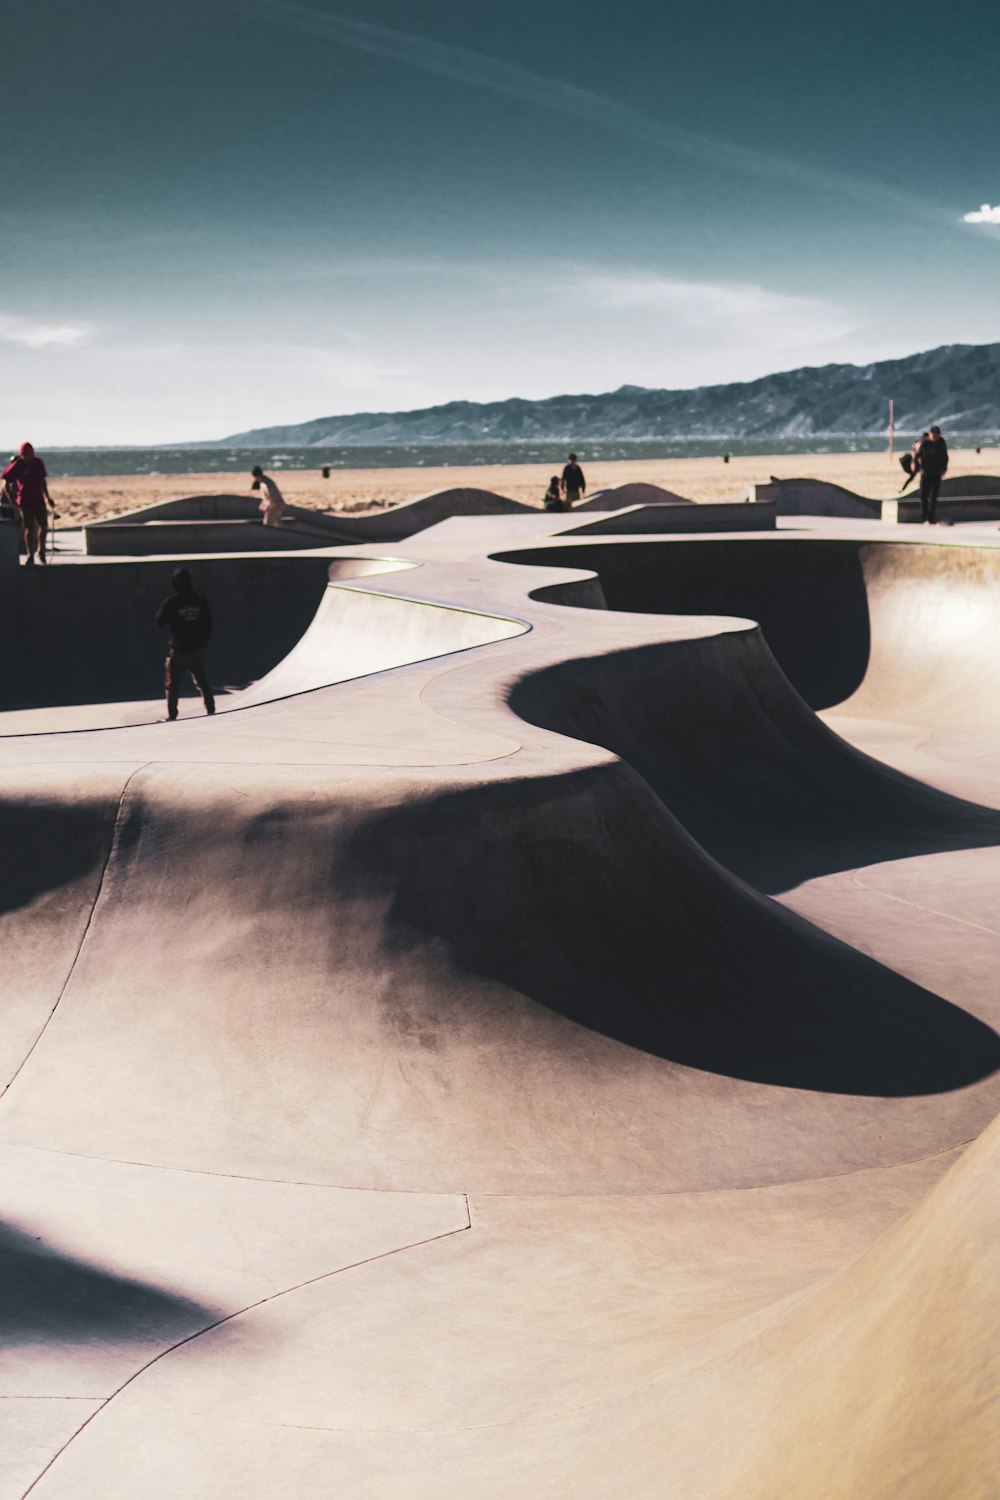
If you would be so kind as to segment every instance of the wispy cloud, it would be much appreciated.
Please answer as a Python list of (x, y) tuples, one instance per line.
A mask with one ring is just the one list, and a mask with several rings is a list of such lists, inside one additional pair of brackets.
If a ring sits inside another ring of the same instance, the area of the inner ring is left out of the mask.
[(93, 331), (90, 324), (49, 323), (37, 322), (26, 318), (0, 313), (0, 342), (14, 344), (36, 349), (41, 349), (54, 346), (72, 346), (78, 344)]
[(642, 272), (582, 272), (575, 280), (575, 287), (584, 305), (621, 312), (632, 312), (650, 316), (680, 334), (703, 332), (707, 338), (761, 344), (772, 349), (841, 338), (857, 326), (858, 318), (830, 300), (777, 292), (753, 283), (699, 282), (664, 277)]
[(295, 3), (291, 0), (249, 0), (256, 9), (303, 32), (335, 43), (419, 68), (429, 73), (486, 89), (494, 93), (552, 112), (584, 120), (591, 124), (739, 174), (769, 178), (803, 190), (852, 197), (893, 215), (903, 212), (944, 225), (950, 216), (923, 195), (694, 132), (661, 120), (598, 93), (462, 47)]
[(1000, 226), (1000, 205), (992, 206), (984, 203), (979, 210), (972, 211), (963, 215), (963, 222), (971, 224), (983, 224)]

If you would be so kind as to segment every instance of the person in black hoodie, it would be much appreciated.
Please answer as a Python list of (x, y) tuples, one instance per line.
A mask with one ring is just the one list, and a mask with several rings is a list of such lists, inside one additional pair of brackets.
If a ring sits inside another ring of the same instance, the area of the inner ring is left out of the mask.
[(561, 478), (561, 485), (565, 495), (566, 509), (571, 509), (586, 492), (586, 483), (584, 474), (578, 462), (576, 453), (572, 451), (569, 455), (569, 460), (563, 470)]
[(189, 570), (179, 567), (172, 574), (173, 594), (164, 600), (156, 616), (156, 623), (161, 627), (169, 627), (169, 645), (166, 660), (165, 682), (168, 721), (177, 719), (179, 688), (189, 671), (202, 695), (206, 713), (215, 714), (215, 699), (205, 671), (205, 652), (212, 634), (212, 618), (208, 600), (194, 590)]
[(920, 492), (923, 524), (935, 524), (938, 495), (942, 479), (947, 470), (949, 460), (948, 449), (938, 426), (932, 426), (927, 436), (920, 442), (915, 459), (920, 473)]

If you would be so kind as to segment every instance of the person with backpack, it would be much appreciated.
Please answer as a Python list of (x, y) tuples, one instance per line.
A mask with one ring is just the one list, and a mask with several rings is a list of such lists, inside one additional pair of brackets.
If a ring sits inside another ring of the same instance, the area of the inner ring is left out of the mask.
[(34, 567), (37, 553), (39, 563), (45, 565), (47, 561), (45, 546), (48, 528), (48, 506), (55, 515), (55, 507), (49, 492), (45, 463), (36, 455), (32, 444), (26, 441), (21, 443), (18, 454), (3, 471), (4, 491), (10, 494), (18, 514), (27, 555), (26, 566)]
[(208, 599), (195, 591), (189, 570), (182, 567), (172, 572), (173, 593), (164, 600), (156, 616), (157, 626), (169, 628), (169, 645), (166, 660), (165, 684), (168, 721), (177, 720), (179, 688), (189, 672), (202, 695), (206, 712), (209, 716), (215, 713), (215, 699), (205, 670), (205, 652), (212, 634), (212, 618)]

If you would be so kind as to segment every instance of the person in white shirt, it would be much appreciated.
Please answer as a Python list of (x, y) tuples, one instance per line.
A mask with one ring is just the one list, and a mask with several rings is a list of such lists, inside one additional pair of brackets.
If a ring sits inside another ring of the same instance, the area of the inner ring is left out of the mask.
[(287, 513), (287, 506), (279, 488), (273, 479), (264, 473), (260, 466), (255, 466), (252, 470), (253, 482), (252, 489), (257, 490), (263, 488), (264, 494), (259, 506), (265, 526), (279, 526)]

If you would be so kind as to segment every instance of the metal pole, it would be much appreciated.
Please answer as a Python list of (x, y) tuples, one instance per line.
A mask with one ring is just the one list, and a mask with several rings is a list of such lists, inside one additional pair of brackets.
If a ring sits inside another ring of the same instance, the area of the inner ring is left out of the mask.
[(889, 406), (889, 453), (890, 467), (894, 462), (894, 402), (890, 397)]

